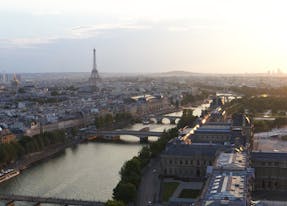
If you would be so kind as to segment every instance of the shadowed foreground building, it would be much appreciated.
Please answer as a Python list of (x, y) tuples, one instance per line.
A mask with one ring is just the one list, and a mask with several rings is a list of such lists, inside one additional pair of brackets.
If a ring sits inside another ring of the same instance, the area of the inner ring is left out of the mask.
[(222, 145), (218, 144), (200, 143), (194, 143), (192, 144), (173, 144), (168, 146), (161, 156), (161, 175), (168, 177), (173, 177), (183, 179), (195, 179), (202, 180), (206, 175), (206, 167), (212, 165), (215, 158), (221, 151), (226, 149), (226, 147)]
[(242, 206), (246, 206), (250, 205), (251, 199), (251, 192), (253, 188), (254, 170), (249, 167), (249, 158), (248, 154), (244, 152), (240, 153), (235, 152), (225, 153), (224, 152), (219, 155), (214, 164), (214, 166), (208, 168), (209, 178), (207, 182), (200, 202), (198, 205), (205, 206), (218, 206), (223, 205)]
[[(245, 206), (249, 205), (251, 198), (250, 193), (253, 188), (254, 170), (249, 167), (249, 155), (250, 147), (253, 135), (253, 127), (247, 116), (243, 114), (237, 114), (227, 121), (215, 121), (217, 118), (222, 119), (219, 114), (211, 121), (204, 123), (198, 128), (198, 127), (187, 137), (190, 141), (181, 142), (179, 138), (169, 144), (161, 156), (161, 176), (184, 180), (198, 182), (206, 182), (200, 198), (186, 200), (170, 201), (169, 205), (187, 205), (194, 204), (203, 206), (212, 205), (233, 205), (237, 206), (241, 205)], [(222, 115), (221, 112), (217, 113)]]
[(278, 135), (277, 137), (269, 137), (267, 138), (257, 137), (254, 143), (254, 148), (252, 154), (251, 152), (251, 157), (252, 165), (255, 169), (255, 187), (256, 191), (287, 191), (287, 142), (281, 139)]
[(239, 146), (244, 145), (248, 142), (252, 142), (253, 131), (253, 127), (249, 119), (246, 115), (242, 114), (234, 114), (231, 120), (227, 122), (208, 122), (197, 129), (190, 137), (192, 142), (203, 143), (230, 144), (234, 144)]
[(251, 155), (253, 167), (255, 168), (256, 175), (255, 184), (256, 191), (287, 191), (287, 153), (273, 152), (253, 152)]
[(252, 199), (257, 200), (264, 205), (286, 205), (287, 195), (286, 197), (287, 191), (287, 142), (279, 135), (269, 136), (273, 134), (271, 133), (269, 134), (259, 134), (255, 135), (254, 140), (253, 149), (250, 155), (252, 167), (255, 169), (254, 192), (252, 194)]

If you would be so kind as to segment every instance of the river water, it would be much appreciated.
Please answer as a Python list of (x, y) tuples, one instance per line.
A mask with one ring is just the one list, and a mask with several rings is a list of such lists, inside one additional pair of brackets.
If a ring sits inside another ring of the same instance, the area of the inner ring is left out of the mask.
[[(0, 193), (5, 194), (14, 194), (70, 198), (104, 201), (111, 199), (113, 189), (119, 180), (119, 171), (125, 161), (130, 159), (137, 154), (143, 145), (138, 143), (139, 139), (133, 136), (122, 135), (121, 138), (127, 142), (123, 144), (117, 143), (107, 143), (91, 142), (80, 144), (72, 148), (68, 148), (53, 158), (44, 161), (22, 172), (20, 175), (0, 184)], [(167, 125), (153, 124), (147, 125), (139, 124), (135, 124), (131, 127), (125, 129), (138, 130), (148, 126), (151, 131), (162, 131), (174, 127), (174, 125)], [(30, 205), (26, 203), (16, 203), (16, 205)], [(156, 137), (148, 137), (151, 141), (156, 139)]]
[[(5, 194), (13, 194), (54, 197), (106, 201), (112, 198), (112, 191), (119, 180), (119, 171), (125, 161), (129, 160), (139, 152), (143, 145), (138, 143), (139, 139), (133, 136), (122, 135), (120, 138), (127, 142), (123, 144), (117, 143), (107, 143), (91, 142), (80, 144), (72, 148), (68, 148), (53, 158), (44, 161), (24, 171), (20, 175), (0, 184), (0, 193)], [(139, 124), (135, 124), (130, 127), (124, 129), (139, 130), (145, 127), (149, 127), (151, 131), (162, 131), (174, 127), (174, 125), (164, 124), (151, 124), (147, 125)], [(194, 110), (194, 115), (200, 115), (201, 110), (209, 105), (201, 105)], [(171, 116), (181, 116), (182, 112), (168, 114)], [(27, 203), (16, 203), (16, 205), (30, 205)], [(155, 137), (148, 137), (152, 141), (158, 138)]]

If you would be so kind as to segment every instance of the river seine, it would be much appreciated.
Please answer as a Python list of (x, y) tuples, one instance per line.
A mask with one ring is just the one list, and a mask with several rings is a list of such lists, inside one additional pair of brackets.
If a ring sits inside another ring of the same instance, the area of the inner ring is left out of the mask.
[[(91, 142), (79, 144), (73, 148), (68, 148), (53, 158), (44, 161), (22, 172), (20, 175), (5, 182), (0, 184), (0, 193), (5, 194), (13, 194), (39, 196), (55, 197), (77, 199), (105, 201), (112, 198), (112, 191), (119, 180), (119, 171), (125, 161), (129, 160), (139, 152), (143, 145), (139, 144), (139, 140), (137, 137), (122, 135), (121, 139), (127, 141), (123, 144), (117, 143), (107, 143)], [(174, 127), (174, 125), (164, 124), (153, 124), (147, 125), (139, 124), (136, 124), (126, 129), (139, 130), (145, 127), (150, 127), (150, 131), (162, 131)], [(198, 116), (203, 108), (209, 105), (207, 104), (196, 108), (193, 113)], [(171, 113), (170, 116), (181, 116), (183, 112)], [(33, 205), (26, 203), (17, 203), (14, 205)], [(148, 137), (151, 141), (156, 139), (156, 137)]]
[[(60, 153), (55, 157), (44, 161), (28, 169), (23, 171), (20, 175), (0, 184), (0, 193), (5, 194), (14, 194), (42, 196), (92, 200), (105, 201), (112, 198), (112, 191), (119, 180), (119, 171), (124, 162), (128, 160), (137, 154), (143, 145), (138, 143), (139, 139), (136, 137), (124, 135), (120, 137), (127, 143), (107, 143), (91, 142), (79, 144), (73, 148), (68, 148), (64, 151)], [(169, 128), (174, 127), (174, 125), (164, 125), (152, 124), (148, 125), (136, 124), (127, 129), (138, 130), (149, 125), (151, 131), (162, 131)], [(155, 141), (156, 137), (150, 137), (150, 139)], [(17, 203), (16, 205), (21, 205)]]

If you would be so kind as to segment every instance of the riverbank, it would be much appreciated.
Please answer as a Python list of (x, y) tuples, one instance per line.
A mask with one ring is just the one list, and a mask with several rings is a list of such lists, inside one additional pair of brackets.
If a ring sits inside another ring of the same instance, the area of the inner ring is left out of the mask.
[(22, 171), (32, 166), (37, 163), (52, 157), (63, 151), (67, 148), (77, 144), (80, 142), (68, 142), (70, 143), (63, 144), (59, 144), (50, 146), (43, 150), (44, 151), (36, 152), (32, 153), (27, 155), (21, 159), (16, 161), (16, 162), (11, 164), (6, 167), (8, 168), (12, 168)]
[(112, 190), (119, 180), (119, 172), (121, 167), (125, 161), (138, 154), (143, 145), (131, 143), (124, 144), (114, 143), (108, 143), (84, 142), (73, 146), (69, 147), (64, 150), (41, 161), (39, 161), (31, 165), (19, 175), (7, 181), (0, 185), (0, 194), (11, 194), (27, 195), (49, 197), (55, 197), (71, 199), (75, 198), (89, 200), (95, 200), (104, 202), (112, 197)]
[[(26, 155), (22, 158), (16, 161), (15, 162), (5, 166), (5, 168), (13, 168), (22, 171), (35, 165), (48, 159), (58, 155), (58, 154), (62, 152), (66, 149), (70, 147), (72, 147), (81, 143), (93, 142), (103, 144), (108, 143), (122, 145), (139, 145), (138, 141), (134, 141), (132, 138), (128, 138), (124, 137), (124, 139), (120, 139), (115, 141), (106, 140), (102, 139), (97, 139), (94, 141), (87, 141), (87, 139), (78, 137), (76, 140), (71, 140), (71, 136), (66, 144), (58, 144), (49, 146), (42, 151), (36, 152), (29, 154)], [(141, 125), (138, 129), (136, 125), (136, 130), (141, 129)], [(153, 142), (153, 140), (150, 141)]]
[[(28, 155), (14, 163), (8, 166), (13, 165), (23, 171), (20, 175), (2, 183), (1, 182), (0, 193), (6, 194), (33, 195), (37, 195), (53, 197), (70, 198), (78, 197), (82, 199), (106, 201), (112, 197), (112, 190), (119, 180), (119, 172), (122, 165), (132, 157), (138, 154), (144, 144), (139, 144), (138, 138), (126, 135), (121, 136), (123, 141), (119, 142), (109, 142), (104, 141), (96, 142), (89, 142), (79, 138), (77, 143), (70, 143), (76, 137), (73, 135), (68, 138), (70, 142), (64, 145), (58, 144), (50, 147), (40, 152), (35, 152)], [(169, 129), (170, 125), (152, 124), (148, 126), (155, 131), (161, 131)], [(139, 130), (147, 126), (142, 124), (134, 124), (126, 129), (135, 130)], [(150, 138), (152, 142), (156, 138)]]

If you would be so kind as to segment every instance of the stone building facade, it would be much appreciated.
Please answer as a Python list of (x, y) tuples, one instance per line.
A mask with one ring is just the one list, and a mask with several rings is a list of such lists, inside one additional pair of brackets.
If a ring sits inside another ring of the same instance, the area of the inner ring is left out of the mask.
[(273, 191), (287, 191), (287, 153), (271, 152), (252, 152), (251, 154), (251, 158), (252, 166), (254, 167), (255, 171), (255, 190), (260, 191), (260, 190)]
[(201, 179), (205, 177), (206, 173), (207, 166), (212, 165), (218, 153), (226, 148), (222, 145), (214, 144), (196, 143), (191, 144), (177, 144), (169, 145), (166, 149), (161, 156), (161, 173), (163, 176), (170, 177), (185, 179)]

